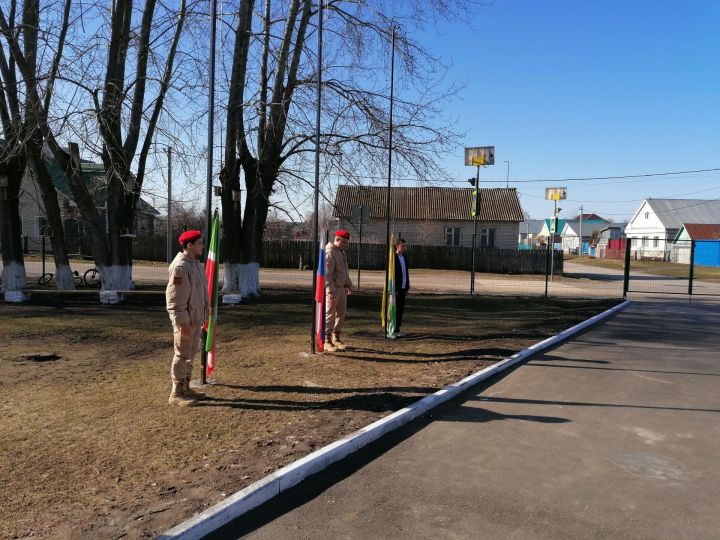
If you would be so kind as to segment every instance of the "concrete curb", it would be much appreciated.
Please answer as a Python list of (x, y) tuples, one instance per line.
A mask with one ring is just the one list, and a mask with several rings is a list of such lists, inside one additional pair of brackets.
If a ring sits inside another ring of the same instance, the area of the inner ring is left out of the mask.
[(316, 473), (423, 414), (486, 379), (507, 370), (531, 356), (545, 350), (594, 325), (627, 307), (631, 302), (627, 300), (618, 305), (519, 352), (504, 360), (475, 373), (375, 422), (288, 465), (237, 492), (199, 514), (160, 535), (159, 540), (177, 539), (188, 540), (200, 539), (299, 483), (309, 476)]

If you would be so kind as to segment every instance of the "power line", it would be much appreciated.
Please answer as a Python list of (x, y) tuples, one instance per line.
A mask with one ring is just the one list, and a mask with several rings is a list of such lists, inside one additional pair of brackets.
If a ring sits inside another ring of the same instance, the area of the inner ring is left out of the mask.
[(720, 168), (712, 168), (710, 169), (691, 170), (681, 171), (637, 174), (631, 175), (610, 176), (598, 177), (567, 178), (555, 179), (536, 179), (510, 180), (511, 183), (525, 183), (548, 182), (573, 182), (599, 180), (613, 180), (639, 178), (665, 176), (711, 172), (715, 172), (720, 171)]
[[(681, 209), (685, 209), (712, 203), (715, 202), (720, 201), (720, 197), (715, 199), (703, 200), (689, 205), (662, 210), (657, 211), (653, 212), (657, 215), (658, 214), (662, 214), (670, 212), (674, 212)], [(599, 212), (604, 215), (609, 216), (630, 216), (634, 215), (638, 210), (628, 213), (617, 213)], [(653, 198), (643, 199), (644, 200), (652, 200)], [(660, 198), (655, 198), (656, 199), (662, 199)]]
[[(564, 199), (569, 202), (588, 204), (586, 203), (595, 204), (607, 204), (624, 203), (641, 202), (647, 199), (645, 198), (638, 198), (640, 199), (620, 200), (604, 200), (586, 199), (582, 200), (570, 199)], [(702, 190), (678, 194), (661, 195), (653, 198), (660, 199), (668, 199), (697, 194), (720, 189), (720, 186), (714, 187)], [(533, 198), (544, 199), (544, 196), (530, 194), (523, 192), (517, 192), (521, 195)]]
[[(624, 175), (595, 177), (543, 178), (536, 178), (509, 180), (509, 183), (534, 183), (579, 182), (599, 180), (623, 180), (637, 178), (654, 178), (666, 176), (671, 176), (715, 172), (720, 172), (720, 168), (715, 168), (679, 171), (669, 171), (654, 173), (648, 173)], [(352, 178), (372, 180), (384, 180), (385, 178), (377, 176), (363, 175), (347, 175), (339, 173), (327, 173), (328, 176), (344, 178)], [(433, 182), (433, 180), (425, 180), (417, 178), (393, 178), (394, 181), (403, 182)], [(464, 184), (468, 180), (441, 180), (440, 183)], [(484, 179), (483, 182), (506, 182), (506, 179)], [(299, 171), (292, 171), (298, 174), (310, 174), (306, 171)]]

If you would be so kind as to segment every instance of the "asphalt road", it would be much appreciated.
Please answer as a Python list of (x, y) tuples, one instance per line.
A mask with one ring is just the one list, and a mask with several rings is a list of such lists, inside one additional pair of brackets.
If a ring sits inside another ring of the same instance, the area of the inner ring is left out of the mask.
[(720, 302), (707, 300), (639, 299), (618, 316), (455, 402), (294, 489), (219, 533), (217, 538), (247, 537), (254, 539), (308, 539), (541, 538), (716, 539), (720, 530), (720, 391), (720, 332)]

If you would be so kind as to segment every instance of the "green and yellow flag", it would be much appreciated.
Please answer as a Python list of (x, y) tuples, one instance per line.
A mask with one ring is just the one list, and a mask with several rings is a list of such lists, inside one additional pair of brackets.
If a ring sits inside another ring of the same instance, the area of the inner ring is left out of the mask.
[(383, 294), (381, 318), (381, 323), (388, 336), (394, 335), (396, 328), (396, 294), (395, 271), (395, 261), (394, 236), (392, 236), (390, 243), (388, 257), (388, 272), (387, 287), (383, 289)]

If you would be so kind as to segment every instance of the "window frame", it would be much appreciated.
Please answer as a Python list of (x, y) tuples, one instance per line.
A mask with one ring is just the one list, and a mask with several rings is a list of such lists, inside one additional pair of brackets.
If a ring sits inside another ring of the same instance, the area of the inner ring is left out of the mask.
[(448, 226), (444, 226), (445, 236), (445, 246), (460, 246), (460, 227)]
[(480, 228), (480, 234), (478, 246), (482, 248), (495, 248), (495, 228)]

